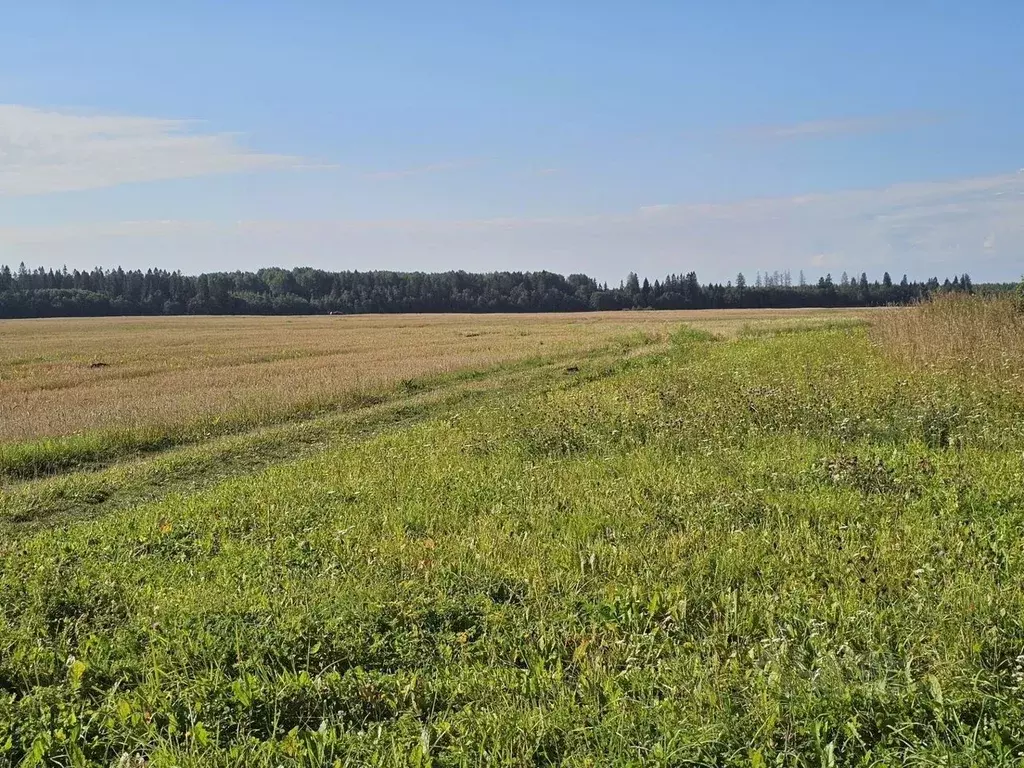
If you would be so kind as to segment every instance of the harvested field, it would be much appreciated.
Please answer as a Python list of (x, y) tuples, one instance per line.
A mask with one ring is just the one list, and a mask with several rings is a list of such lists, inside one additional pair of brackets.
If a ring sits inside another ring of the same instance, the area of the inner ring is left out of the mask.
[(536, 357), (553, 358), (611, 347), (662, 343), (682, 321), (720, 335), (733, 335), (748, 323), (815, 322), (866, 315), (866, 310), (738, 310), (734, 311), (620, 312), (549, 315), (393, 315), (387, 316), (107, 318), (0, 321), (0, 442), (21, 441), (109, 429), (168, 427), (221, 417), (252, 426), (281, 419), (290, 413), (375, 395), (409, 379), (500, 366)]

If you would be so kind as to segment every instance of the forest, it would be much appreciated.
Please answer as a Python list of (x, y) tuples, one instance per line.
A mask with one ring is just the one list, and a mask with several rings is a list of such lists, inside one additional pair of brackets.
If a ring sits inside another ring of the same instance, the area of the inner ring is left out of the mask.
[(757, 273), (751, 282), (741, 273), (725, 284), (700, 282), (694, 271), (651, 281), (632, 272), (617, 286), (611, 287), (584, 274), (561, 275), (545, 271), (473, 273), (454, 271), (439, 273), (379, 271), (326, 271), (307, 267), (291, 269), (267, 268), (252, 272), (217, 272), (191, 276), (159, 269), (70, 271), (39, 268), (31, 271), (22, 264), (16, 269), (0, 265), (0, 318), (72, 317), (134, 315), (268, 315), (397, 313), (544, 312), (637, 309), (732, 309), (881, 306), (912, 303), (940, 292), (996, 291), (1011, 287), (998, 284), (975, 286), (967, 273), (943, 280), (894, 281), (888, 273), (871, 282), (866, 273), (835, 279), (829, 274), (808, 282), (801, 271), (795, 281), (789, 272)]

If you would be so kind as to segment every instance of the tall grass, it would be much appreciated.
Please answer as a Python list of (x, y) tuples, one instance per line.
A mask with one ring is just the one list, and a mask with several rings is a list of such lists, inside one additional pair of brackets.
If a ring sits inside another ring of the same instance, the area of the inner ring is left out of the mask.
[(905, 310), (885, 313), (878, 317), (872, 328), (873, 338), (890, 356), (913, 367), (979, 375), (1001, 385), (1009, 383), (1024, 386), (1021, 372), (1024, 368), (1024, 309), (1017, 297), (1007, 296), (984, 297), (960, 294), (944, 294)]

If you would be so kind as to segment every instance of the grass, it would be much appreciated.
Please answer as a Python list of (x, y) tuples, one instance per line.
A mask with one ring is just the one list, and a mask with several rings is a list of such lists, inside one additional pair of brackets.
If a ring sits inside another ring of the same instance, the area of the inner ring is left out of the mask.
[[(256, 424), (312, 403), (330, 403), (365, 392), (376, 393), (409, 379), (502, 365), (534, 357), (585, 352), (642, 334), (652, 340), (662, 339), (685, 320), (725, 336), (742, 324), (767, 313), (755, 311), (717, 312), (621, 312), (556, 315), (422, 315), (323, 317), (113, 318), (0, 321), (0, 443), (19, 442), (111, 430), (172, 427), (227, 417)], [(778, 316), (827, 320), (838, 313), (820, 310), (778, 311)], [(108, 367), (90, 368), (94, 362), (106, 362)]]
[[(254, 415), (249, 411), (231, 412), (183, 424), (153, 425), (134, 428), (106, 429), (63, 437), (52, 437), (0, 445), (0, 478), (22, 479), (42, 477), (73, 470), (101, 468), (118, 461), (188, 445), (204, 445), (215, 439), (238, 434), (249, 435), (262, 429), (300, 424), (367, 409), (376, 405), (395, 401), (416, 392), (435, 389), (447, 385), (553, 364), (566, 357), (553, 355), (518, 361), (481, 370), (470, 369), (425, 377), (405, 379), (380, 390), (343, 392), (336, 398), (294, 403), (289, 407)], [(652, 343), (652, 338), (644, 335), (620, 338), (611, 348), (623, 352)], [(591, 352), (597, 354), (607, 350), (595, 349)]]
[[(17, 509), (44, 509), (57, 484), (105, 477), (123, 497), (97, 514), (62, 513), (11, 523), (0, 545), (0, 759), (13, 764), (200, 766), (257, 765), (1019, 765), (1024, 758), (1024, 468), (1024, 397), (1014, 388), (982, 387), (937, 367), (918, 367), (873, 342), (874, 328), (846, 324), (724, 337), (693, 329), (674, 332), (667, 346), (597, 356), (420, 389), (374, 408), (361, 427), (357, 412), (313, 421), (321, 436), (294, 453), (287, 450), (295, 423), (179, 449), (128, 465), (16, 485)], [(144, 491), (175, 456), (206, 461), (207, 480), (190, 486), (181, 474), (147, 499)], [(262, 460), (216, 468), (224, 455), (242, 456), (248, 443), (270, 446)]]
[(887, 352), (903, 363), (920, 368), (934, 368), (961, 374), (975, 374), (976, 384), (984, 385), (985, 379), (1024, 389), (1024, 304), (1015, 296), (976, 297), (963, 294), (949, 293), (918, 305), (907, 311), (880, 316), (874, 327), (874, 338)]
[(752, 337), (766, 335), (776, 335), (794, 333), (800, 333), (810, 330), (835, 330), (870, 326), (869, 316), (873, 321), (879, 319), (882, 315), (882, 311), (874, 311), (869, 314), (865, 312), (859, 315), (843, 316), (832, 319), (826, 318), (815, 318), (793, 322), (781, 322), (776, 319), (761, 320), (756, 322), (747, 323), (740, 327), (736, 335), (743, 337)]
[[(592, 313), (575, 315), (467, 315), (270, 318), (104, 318), (81, 320), (0, 321), (0, 480), (29, 478), (86, 467), (97, 467), (135, 456), (380, 402), (434, 382), (606, 351), (622, 351), (663, 343), (681, 319), (690, 319), (715, 332), (727, 335), (748, 319), (765, 313), (729, 312)], [(778, 317), (803, 318), (810, 323), (830, 321), (837, 313), (818, 310), (777, 312)]]
[[(79, 466), (72, 471), (17, 484), (8, 493), (0, 494), (0, 535), (12, 536), (61, 519), (93, 516), (179, 491), (189, 493), (230, 476), (254, 472), (274, 463), (293, 460), (322, 450), (341, 441), (357, 440), (389, 428), (440, 415), (488, 397), (500, 397), (506, 389), (520, 387), (536, 388), (566, 376), (564, 364), (515, 365), (485, 372), (471, 372), (406, 383), (402, 391), (380, 403), (352, 410), (333, 410), (318, 417), (259, 428), (245, 433), (224, 436), (99, 468)], [(574, 377), (583, 378), (600, 375), (617, 356), (594, 355), (574, 366)]]

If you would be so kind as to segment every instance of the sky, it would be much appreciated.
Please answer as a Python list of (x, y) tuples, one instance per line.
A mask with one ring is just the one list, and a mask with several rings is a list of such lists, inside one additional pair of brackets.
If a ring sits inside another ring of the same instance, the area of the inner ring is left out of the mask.
[(695, 270), (704, 282), (775, 270), (925, 277), (969, 272), (975, 280), (1016, 280), (1024, 266), (1024, 2), (1001, 2), (701, 2), (665, 1), (373, 2), (68, 2), (8, 3), (0, 30), (0, 263), (75, 269), (105, 267), (181, 269), (184, 273), (306, 265), (333, 270), (548, 270), (618, 282), (630, 270), (652, 278)]

